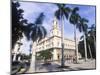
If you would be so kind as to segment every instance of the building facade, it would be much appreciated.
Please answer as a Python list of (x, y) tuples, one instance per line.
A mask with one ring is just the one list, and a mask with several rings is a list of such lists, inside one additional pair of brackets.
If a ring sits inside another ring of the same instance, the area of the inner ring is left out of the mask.
[[(50, 32), (50, 35), (49, 35), (37, 43), (36, 43), (35, 47), (33, 44), (34, 49), (33, 47), (33, 50), (36, 50), (37, 53), (43, 50), (48, 50), (52, 49), (53, 58), (51, 59), (56, 60), (62, 59), (61, 58), (61, 48), (62, 50), (61, 43), (61, 32), (59, 27), (58, 22), (56, 18), (54, 18), (52, 28)], [(64, 38), (64, 55), (65, 59), (72, 57), (75, 57), (75, 41), (67, 38)]]

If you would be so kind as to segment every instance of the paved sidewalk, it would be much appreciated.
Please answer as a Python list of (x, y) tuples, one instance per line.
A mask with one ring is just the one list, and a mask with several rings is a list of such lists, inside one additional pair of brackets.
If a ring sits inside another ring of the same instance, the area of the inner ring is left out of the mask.
[[(51, 65), (41, 65), (44, 63), (37, 63), (36, 68), (36, 72), (46, 72), (59, 71), (69, 71), (82, 70), (95, 69), (96, 65), (95, 64), (95, 60), (94, 59), (92, 60), (90, 59), (85, 62), (84, 60), (79, 60), (79, 63), (77, 64), (75, 64), (66, 60), (65, 65), (66, 66), (68, 67), (66, 68), (61, 69), (63, 68), (57, 68), (59, 67), (61, 63), (57, 61), (53, 62), (51, 62)], [(29, 73), (29, 72), (28, 71), (28, 73)]]

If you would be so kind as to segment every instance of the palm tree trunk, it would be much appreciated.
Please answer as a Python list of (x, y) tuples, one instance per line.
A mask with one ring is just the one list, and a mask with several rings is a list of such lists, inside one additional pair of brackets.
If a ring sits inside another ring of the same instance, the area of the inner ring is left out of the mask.
[(61, 29), (61, 40), (62, 46), (61, 44), (62, 48), (61, 52), (62, 54), (61, 65), (63, 68), (64, 64), (64, 16), (62, 16), (61, 23), (62, 24)]
[[(30, 64), (31, 62), (29, 72), (35, 72), (35, 66), (36, 68), (35, 64), (36, 66), (36, 42), (34, 42), (32, 47), (32, 53), (31, 60)], [(35, 48), (33, 49), (34, 46)]]
[(78, 49), (77, 44), (76, 31), (76, 25), (74, 25), (74, 34), (75, 46), (75, 59), (76, 61), (74, 62), (78, 63)]
[(90, 56), (92, 60), (92, 54), (91, 49), (89, 44), (88, 46), (90, 55)]
[(85, 55), (85, 61), (87, 61), (87, 49), (86, 38), (85, 33), (84, 32), (84, 43)]
[(93, 34), (94, 43), (94, 47), (96, 50), (96, 43), (95, 36)]

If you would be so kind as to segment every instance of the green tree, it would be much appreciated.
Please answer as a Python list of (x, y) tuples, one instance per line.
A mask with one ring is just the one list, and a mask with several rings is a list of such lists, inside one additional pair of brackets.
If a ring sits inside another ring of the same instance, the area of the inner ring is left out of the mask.
[(51, 59), (53, 55), (51, 50), (50, 49), (48, 50), (44, 50), (40, 52), (39, 51), (39, 56), (37, 56), (43, 59), (45, 64), (49, 63), (48, 62), (48, 59)]
[[(27, 20), (23, 18), (23, 12), (25, 12), (21, 9), (19, 9), (20, 5), (18, 2), (13, 2), (12, 0), (12, 49), (13, 49), (15, 44), (16, 44), (17, 41), (23, 37), (23, 32), (25, 36), (26, 36), (28, 40), (32, 40), (34, 44), (36, 41), (39, 41), (45, 37), (47, 33), (46, 30), (42, 25), (43, 20), (44, 18), (44, 14), (42, 13), (40, 13), (38, 17), (37, 17), (35, 22), (33, 23), (27, 23)], [(35, 67), (32, 67), (32, 64), (36, 65), (34, 64), (35, 62), (36, 61), (32, 59), (35, 59), (35, 56), (32, 55), (35, 54), (35, 50), (34, 52), (33, 50), (32, 54), (31, 58), (32, 56), (31, 65), (31, 69), (33, 69), (34, 72), (34, 69), (33, 68)]]
[(88, 37), (90, 37), (89, 41), (91, 50), (92, 50), (92, 54), (93, 58), (96, 58), (96, 28), (95, 24), (92, 24), (91, 27), (87, 28), (89, 29), (88, 33)]
[(84, 43), (85, 55), (85, 62), (87, 59), (87, 49), (86, 36), (88, 27), (87, 22), (88, 24), (88, 20), (84, 18), (82, 18), (81, 17), (80, 22), (78, 26), (79, 26), (79, 31), (82, 32), (83, 32), (84, 38)]
[(94, 46), (96, 49), (96, 27), (93, 23), (91, 27), (89, 27), (90, 31), (89, 29), (88, 33), (91, 37), (92, 39), (93, 37), (94, 42)]
[[(91, 57), (91, 59), (94, 57), (92, 56), (92, 51), (91, 51), (91, 42), (92, 42), (92, 38), (88, 35), (88, 33), (87, 34), (85, 34), (86, 37), (86, 43), (87, 43), (87, 56), (88, 58)], [(80, 38), (81, 40), (84, 39), (84, 35), (81, 36), (81, 38)], [(90, 53), (88, 54), (88, 52)], [(82, 41), (83, 42), (83, 41)], [(83, 49), (84, 49), (84, 48)], [(90, 55), (89, 55), (90, 54)]]
[(27, 20), (23, 18), (23, 12), (25, 12), (21, 9), (19, 9), (20, 5), (18, 2), (12, 2), (12, 12), (11, 10), (12, 14), (12, 49), (13, 49), (17, 41), (23, 37), (22, 33), (24, 32), (23, 27), (24, 29), (24, 23), (28, 22), (27, 21)]
[(61, 53), (62, 53), (61, 66), (64, 67), (64, 20), (67, 19), (68, 19), (70, 11), (70, 8), (68, 6), (67, 8), (65, 4), (56, 4), (56, 5), (58, 8), (58, 10), (56, 10), (55, 15), (59, 21), (61, 21), (62, 26), (61, 27), (61, 40), (62, 44), (61, 42), (62, 48)]
[[(29, 38), (34, 42), (31, 44), (35, 44), (36, 46), (37, 42), (38, 42), (42, 39), (45, 38), (46, 34), (47, 34), (46, 30), (42, 25), (42, 23), (44, 19), (44, 15), (45, 14), (41, 13), (40, 14), (34, 23), (35, 24), (30, 23), (32, 24), (29, 24), (29, 30), (27, 32), (28, 38)], [(32, 52), (31, 60), (30, 71), (35, 72), (35, 59), (36, 53), (34, 49)], [(30, 35), (30, 33), (31, 33), (31, 34)]]
[[(87, 34), (85, 34), (86, 38), (87, 48), (87, 52), (89, 52), (87, 55), (88, 58), (91, 57), (91, 59), (94, 58), (96, 58), (96, 51), (95, 47), (96, 39), (96, 28), (94, 24), (92, 24), (90, 28), (89, 26), (88, 29)], [(83, 48), (82, 47), (82, 43), (83, 45), (84, 46), (83, 42), (84, 43), (85, 42), (81, 39), (85, 39), (84, 38), (83, 34), (80, 39), (82, 40), (79, 44), (79, 48), (80, 52), (84, 58), (84, 53), (82, 49), (85, 49)], [(90, 54), (90, 55), (89, 56), (89, 54)]]
[(77, 7), (73, 8), (73, 9), (71, 13), (70, 20), (69, 18), (70, 23), (74, 25), (74, 34), (75, 46), (75, 50), (76, 48), (75, 52), (76, 58), (76, 64), (78, 61), (78, 49), (77, 45), (78, 47), (77, 42), (76, 33), (76, 29), (78, 26), (80, 19), (80, 15), (76, 12), (80, 10), (78, 9), (80, 8)]

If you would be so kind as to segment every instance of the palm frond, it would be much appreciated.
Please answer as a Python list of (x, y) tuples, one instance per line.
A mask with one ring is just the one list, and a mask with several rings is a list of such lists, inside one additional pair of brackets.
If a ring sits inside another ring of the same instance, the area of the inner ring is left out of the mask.
[(75, 7), (72, 11), (73, 14), (77, 12), (78, 10), (79, 12), (79, 8), (77, 7)]
[(63, 9), (64, 14), (67, 20), (69, 18), (69, 14), (71, 11), (72, 10), (68, 7), (64, 8), (66, 9)]
[(69, 7), (64, 7), (67, 5), (63, 4), (56, 4), (58, 8), (58, 10), (56, 10), (55, 15), (57, 18), (58, 19), (60, 20), (62, 17), (63, 16), (67, 17), (65, 18), (68, 19), (70, 11), (71, 11)]
[(80, 19), (80, 15), (77, 13), (73, 13), (72, 15), (71, 13), (70, 20), (69, 18), (70, 23), (74, 24), (74, 25), (79, 23)]
[(79, 32), (83, 32), (81, 31), (83, 30), (81, 24), (78, 23), (76, 27), (78, 28)]
[(85, 38), (84, 37), (83, 34), (80, 38), (81, 39)]
[(40, 26), (38, 33), (38, 41), (42, 40), (44, 37), (43, 31), (41, 27)]
[(35, 25), (33, 23), (29, 23), (28, 25), (23, 27), (24, 33), (25, 37), (26, 35), (27, 40), (30, 40), (30, 34), (32, 29), (33, 28), (31, 27)]
[[(20, 5), (19, 2), (16, 2), (15, 5), (17, 7), (21, 6)], [(14, 3), (13, 1), (12, 3)]]
[(90, 21), (84, 18), (81, 18), (81, 21), (85, 23), (88, 23)]
[(37, 32), (37, 27), (34, 26), (34, 28), (32, 28), (32, 31), (31, 36), (30, 36), (33, 41), (33, 42), (37, 40), (38, 36), (36, 30)]
[(59, 9), (62, 8), (63, 8), (67, 5), (63, 4), (56, 4)]
[(61, 19), (60, 14), (60, 10), (58, 10), (55, 12), (55, 16), (59, 21)]
[(44, 15), (45, 14), (41, 13), (40, 14), (34, 23), (37, 24), (42, 24), (44, 19)]

